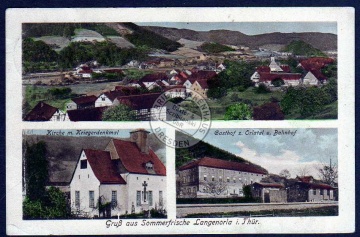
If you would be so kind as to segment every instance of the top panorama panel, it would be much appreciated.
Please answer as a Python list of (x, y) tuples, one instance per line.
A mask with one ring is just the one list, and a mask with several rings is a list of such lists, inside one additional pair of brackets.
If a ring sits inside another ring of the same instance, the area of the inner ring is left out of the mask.
[(268, 22), (206, 23), (178, 23), (160, 22), (154, 23), (139, 22), (135, 23), (27, 23), (22, 25), (22, 51), (23, 121), (128, 121), (201, 119), (203, 116), (196, 100), (206, 102), (211, 114), (211, 120), (285, 120), (338, 119), (337, 60), (337, 24), (328, 22), (286, 22), (272, 23)]

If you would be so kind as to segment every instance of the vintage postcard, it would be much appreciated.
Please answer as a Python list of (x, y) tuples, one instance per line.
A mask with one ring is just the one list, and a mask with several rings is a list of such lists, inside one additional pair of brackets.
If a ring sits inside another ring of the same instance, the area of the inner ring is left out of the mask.
[(140, 8), (78, 9), (8, 9), (6, 16), (6, 80), (7, 148), (6, 152), (7, 198), (7, 233), (11, 235), (179, 234), (306, 233), (349, 233), (355, 231), (355, 123), (354, 8)]

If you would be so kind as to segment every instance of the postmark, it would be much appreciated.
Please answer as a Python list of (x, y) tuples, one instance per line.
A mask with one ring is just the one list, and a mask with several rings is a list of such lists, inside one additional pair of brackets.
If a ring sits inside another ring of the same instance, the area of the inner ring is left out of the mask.
[[(168, 146), (174, 148), (186, 148), (194, 145), (206, 136), (211, 126), (211, 113), (210, 108), (204, 97), (196, 91), (188, 90), (186, 99), (188, 103), (192, 105), (192, 111), (184, 107), (179, 105), (173, 101), (173, 97), (169, 96), (172, 92), (176, 93), (176, 89), (171, 89), (160, 95), (156, 100), (153, 106), (154, 112), (151, 117), (150, 125), (157, 138)], [(180, 131), (189, 135), (188, 139), (172, 139), (166, 136), (163, 131), (160, 130), (162, 124), (168, 125), (179, 131)], [(189, 134), (185, 128), (190, 128), (192, 132)], [(195, 135), (198, 139), (194, 139)]]

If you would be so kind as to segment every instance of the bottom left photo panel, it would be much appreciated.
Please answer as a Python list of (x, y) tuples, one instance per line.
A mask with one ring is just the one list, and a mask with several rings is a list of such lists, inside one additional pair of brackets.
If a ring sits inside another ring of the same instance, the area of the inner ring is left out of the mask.
[(129, 130), (124, 129), (118, 130), (23, 130), (22, 162), (23, 168), (22, 191), (23, 201), (22, 211), (24, 220), (45, 219), (61, 219), (134, 218), (167, 218), (166, 153), (166, 145), (158, 140), (151, 131), (141, 128)]

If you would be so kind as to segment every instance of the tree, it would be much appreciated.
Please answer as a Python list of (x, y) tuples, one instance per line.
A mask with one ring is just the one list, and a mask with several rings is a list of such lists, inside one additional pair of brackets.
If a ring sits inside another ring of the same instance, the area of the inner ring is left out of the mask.
[(114, 107), (111, 107), (104, 111), (102, 118), (103, 121), (131, 121), (136, 120), (136, 115), (134, 111), (128, 106), (124, 104), (120, 104)]
[(299, 177), (303, 177), (309, 175), (309, 167), (306, 165), (303, 166), (298, 168), (297, 172)]
[(290, 173), (287, 169), (283, 169), (279, 174), (280, 176), (285, 178), (288, 179), (291, 177)]
[(249, 200), (253, 199), (252, 193), (251, 191), (251, 187), (250, 185), (247, 185), (243, 186), (243, 191), (245, 199)]
[(284, 115), (278, 103), (267, 103), (257, 107), (254, 107), (253, 112), (253, 119), (256, 120), (282, 120), (284, 119)]
[(319, 177), (322, 182), (328, 184), (332, 186), (334, 186), (335, 183), (337, 183), (338, 175), (338, 173), (337, 164), (332, 163), (330, 159), (330, 163), (328, 164), (321, 164), (317, 169), (319, 173)]
[(47, 151), (46, 144), (44, 141), (40, 141), (40, 142), (30, 145), (26, 143), (26, 148), (25, 161), (26, 167), (25, 169), (26, 195), (29, 199), (31, 201), (42, 199), (45, 195), (45, 186), (48, 179), (48, 163), (46, 159), (46, 155)]
[(229, 107), (228, 107), (224, 116), (224, 120), (248, 120), (252, 119), (252, 112), (250, 106), (246, 104), (242, 103), (239, 103), (232, 105)]

